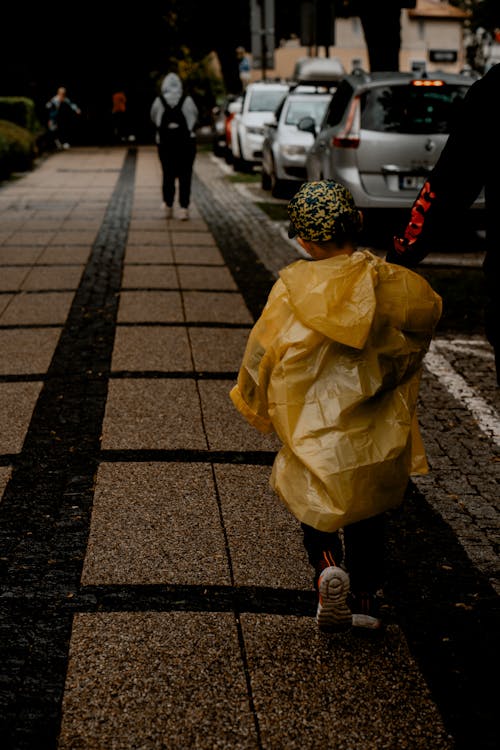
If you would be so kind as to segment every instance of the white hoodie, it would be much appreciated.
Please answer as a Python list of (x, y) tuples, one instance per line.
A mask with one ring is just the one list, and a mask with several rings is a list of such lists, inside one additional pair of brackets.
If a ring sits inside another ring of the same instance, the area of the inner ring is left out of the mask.
[[(179, 102), (183, 92), (183, 86), (180, 77), (174, 73), (169, 73), (165, 77), (162, 83), (161, 88), (162, 93), (169, 105), (173, 107)], [(191, 133), (192, 137), (195, 137), (194, 129), (198, 119), (199, 113), (198, 109), (192, 97), (187, 95), (182, 106), (182, 111), (186, 119), (187, 126)], [(159, 96), (153, 101), (150, 114), (151, 119), (156, 128), (160, 127), (161, 120), (164, 110), (164, 106)], [(158, 133), (156, 133), (156, 142), (159, 143)]]

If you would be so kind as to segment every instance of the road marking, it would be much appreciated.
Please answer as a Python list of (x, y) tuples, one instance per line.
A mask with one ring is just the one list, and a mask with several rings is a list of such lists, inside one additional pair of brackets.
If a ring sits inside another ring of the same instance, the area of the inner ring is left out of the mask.
[(489, 352), (485, 347), (490, 347), (487, 341), (470, 339), (469, 340), (459, 339), (448, 340), (444, 339), (440, 339), (434, 342), (435, 347), (449, 351), (475, 356), (485, 360), (494, 361), (494, 355), (490, 348)]
[(424, 360), (424, 365), (429, 372), (435, 375), (453, 397), (470, 411), (482, 432), (493, 439), (496, 444), (500, 446), (500, 422), (497, 412), (481, 397), (477, 395), (474, 389), (470, 387), (464, 379), (452, 366), (444, 356), (437, 351), (441, 342), (433, 342)]

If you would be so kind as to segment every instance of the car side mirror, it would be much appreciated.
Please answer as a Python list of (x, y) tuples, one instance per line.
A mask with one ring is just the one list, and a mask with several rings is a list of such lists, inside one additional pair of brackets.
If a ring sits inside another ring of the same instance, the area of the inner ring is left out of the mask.
[(310, 117), (311, 116), (306, 116), (299, 121), (297, 125), (299, 130), (305, 132), (310, 132), (315, 138), (316, 134), (316, 124), (314, 118)]

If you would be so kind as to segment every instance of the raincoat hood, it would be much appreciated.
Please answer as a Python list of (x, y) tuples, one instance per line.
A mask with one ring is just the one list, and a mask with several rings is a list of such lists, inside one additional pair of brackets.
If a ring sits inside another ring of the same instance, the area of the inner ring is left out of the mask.
[(305, 326), (321, 333), (331, 340), (361, 349), (366, 343), (376, 310), (376, 297), (377, 273), (375, 264), (367, 263), (367, 256), (361, 253), (356, 253), (351, 256), (342, 255), (320, 261), (300, 260), (280, 272), (280, 277), (286, 288), (291, 306), (296, 316)]
[(270, 484), (291, 511), (301, 521), (323, 531), (332, 531), (401, 504), (410, 474), (427, 472), (425, 452), (418, 428), (416, 409), (422, 364), (441, 313), (441, 299), (422, 276), (403, 267), (389, 264), (367, 251), (359, 251), (350, 256), (340, 256), (318, 261), (299, 260), (282, 270), (263, 311), (250, 334), (236, 384), (230, 395), (233, 403), (250, 424), (263, 432), (276, 432), (283, 446), (275, 458)]
[(169, 106), (175, 106), (181, 98), (183, 91), (182, 81), (178, 75), (174, 73), (168, 73), (162, 82), (161, 91)]

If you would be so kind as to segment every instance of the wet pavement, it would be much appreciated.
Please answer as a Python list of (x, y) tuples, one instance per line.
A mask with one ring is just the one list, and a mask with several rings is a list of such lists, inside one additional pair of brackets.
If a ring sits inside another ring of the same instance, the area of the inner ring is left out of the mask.
[(427, 356), (421, 391), (420, 419), (431, 466), (430, 474), (412, 482), (403, 506), (389, 515), (384, 633), (377, 638), (319, 634), (314, 621), (315, 596), (298, 526), (267, 485), (277, 442), (248, 428), (229, 400), (248, 333), (280, 268), (299, 257), (297, 249), (206, 151), (197, 155), (190, 221), (166, 221), (160, 208), (160, 167), (153, 147), (80, 149), (53, 154), (31, 173), (0, 187), (0, 508), (1, 632), (0, 709), (3, 748), (90, 750), (254, 748), (324, 750), (490, 748), (498, 746), (496, 673), (498, 650), (499, 402), (491, 350), (482, 335), (439, 334)]

